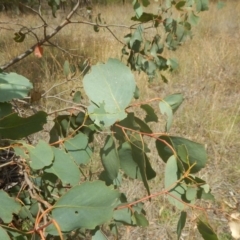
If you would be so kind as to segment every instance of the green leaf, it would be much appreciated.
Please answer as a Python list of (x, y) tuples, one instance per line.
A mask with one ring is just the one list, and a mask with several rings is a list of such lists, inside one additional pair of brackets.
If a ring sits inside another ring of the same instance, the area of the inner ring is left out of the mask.
[(177, 183), (177, 182), (179, 179), (179, 174), (178, 170), (177, 161), (176, 157), (173, 154), (168, 160), (165, 167), (165, 179), (164, 183), (165, 189), (169, 191), (168, 198), (169, 202), (178, 208), (178, 209), (183, 210), (185, 206), (184, 205), (181, 201), (182, 200), (182, 196), (185, 195), (185, 190), (184, 186)]
[(52, 173), (56, 175), (62, 182), (64, 185), (68, 184), (75, 185), (79, 183), (80, 179), (80, 172), (77, 166), (71, 158), (69, 154), (68, 154), (63, 150), (53, 147), (52, 148), (54, 155), (54, 160), (53, 164), (49, 167), (45, 168), (44, 171), (48, 173)]
[(28, 156), (25, 152), (24, 149), (16, 146), (15, 146), (13, 148), (16, 155), (16, 156), (20, 156), (21, 158), (26, 159), (28, 158)]
[(171, 8), (172, 4), (172, 0), (165, 0), (166, 9), (167, 8)]
[(28, 147), (29, 155), (30, 161), (29, 159), (30, 165), (30, 167), (35, 170), (39, 170), (43, 168), (52, 164), (53, 158), (54, 157), (52, 149), (45, 141), (41, 140), (39, 140), (38, 144), (34, 147), (35, 146), (30, 146)]
[(132, 219), (132, 211), (128, 208), (121, 208), (123, 209), (115, 210), (113, 216), (113, 217), (115, 221), (130, 225), (134, 225), (134, 223)]
[(123, 171), (130, 177), (134, 179), (137, 179), (142, 180), (140, 168), (138, 165), (138, 162), (135, 162), (132, 155), (132, 149), (130, 143), (126, 142), (125, 142), (120, 146), (119, 150), (119, 154), (120, 164)]
[(52, 9), (52, 13), (53, 17), (57, 18), (56, 17), (56, 11), (59, 9), (60, 5), (60, 1), (58, 0), (48, 0), (48, 4), (51, 8)]
[(171, 71), (173, 71), (177, 69), (179, 64), (178, 63), (177, 59), (171, 58), (170, 57), (167, 61), (167, 65), (168, 65)]
[(141, 213), (138, 213), (136, 210), (134, 213), (134, 218), (135, 216), (137, 226), (146, 227), (150, 224), (149, 223), (145, 216)]
[(159, 107), (162, 114), (166, 114), (167, 118), (166, 128), (166, 132), (169, 132), (170, 128), (172, 124), (173, 118), (173, 113), (176, 111), (183, 101), (183, 97), (182, 94), (173, 94), (166, 97), (159, 103)]
[(175, 51), (177, 48), (179, 44), (179, 43), (180, 42), (176, 41), (176, 37), (172, 34), (174, 33), (169, 33), (167, 36), (166, 41), (167, 47), (171, 50)]
[(136, 17), (139, 18), (142, 16), (143, 12), (142, 6), (139, 4), (138, 0), (133, 0), (133, 7), (135, 11)]
[(138, 21), (142, 23), (148, 22), (157, 18), (158, 16), (151, 13), (149, 13), (143, 12), (141, 16), (139, 17), (135, 16), (130, 19), (133, 21)]
[(217, 6), (218, 11), (219, 10), (225, 7), (226, 5), (224, 2), (218, 1)]
[(199, 21), (199, 17), (197, 15), (196, 16), (192, 10), (188, 15), (188, 19), (189, 23), (193, 25), (197, 25)]
[(149, 0), (142, 0), (142, 3), (144, 7), (146, 7), (150, 5), (150, 4)]
[[(53, 207), (52, 216), (59, 226), (62, 232), (68, 232), (78, 228), (94, 229), (97, 226), (105, 223), (111, 220), (113, 213), (114, 208), (116, 207), (120, 197), (120, 193), (119, 192), (108, 187), (101, 181), (95, 181), (93, 182), (86, 182), (78, 186), (76, 186), (71, 189), (64, 195), (59, 199)], [(53, 225), (50, 225), (45, 231), (53, 235), (58, 235), (57, 231)]]
[(186, 193), (186, 199), (190, 201), (191, 203), (194, 199), (195, 201), (195, 199), (197, 195), (197, 188), (192, 187), (188, 187)]
[(164, 115), (166, 115), (167, 119), (165, 130), (167, 132), (169, 132), (170, 128), (172, 124), (173, 118), (173, 112), (171, 107), (164, 99), (162, 100), (161, 100), (159, 104), (160, 112)]
[(127, 142), (125, 142), (120, 146), (119, 151), (119, 155), (120, 163), (121, 167), (126, 174), (130, 177), (134, 179), (138, 179), (143, 181), (145, 187), (149, 195), (150, 195), (150, 191), (147, 180), (149, 180), (155, 177), (156, 173), (152, 168), (148, 158), (145, 152), (144, 146), (142, 146), (142, 142), (138, 141), (135, 141), (130, 144)]
[(88, 143), (89, 139), (88, 138), (85, 134), (81, 133), (78, 133), (77, 135), (70, 139), (68, 139), (64, 142), (64, 146), (67, 151), (77, 164), (87, 164), (89, 161), (92, 155), (92, 150), (89, 146)]
[(133, 97), (136, 86), (135, 82), (134, 77), (129, 68), (124, 65), (123, 63), (116, 59), (109, 59), (106, 64), (100, 64), (93, 66), (91, 72), (85, 75), (83, 82), (84, 88), (87, 95), (93, 104), (88, 107), (88, 111), (90, 118), (94, 121), (96, 125), (101, 126), (107, 127), (112, 125), (115, 121), (120, 121), (126, 117), (125, 109), (129, 104)]
[(15, 73), (0, 73), (0, 102), (5, 102), (10, 101), (15, 98), (17, 99), (21, 99), (28, 96), (29, 91), (33, 88), (33, 86), (31, 82), (26, 78), (22, 76)]
[(177, 149), (177, 153), (181, 160), (182, 161), (186, 163), (190, 168), (190, 163), (189, 161), (187, 149), (185, 145), (178, 145)]
[(75, 93), (73, 97), (73, 102), (76, 103), (80, 103), (82, 98), (82, 95), (80, 91), (79, 91), (75, 92)]
[(0, 226), (0, 239), (5, 240), (11, 240), (9, 236), (5, 230)]
[(43, 125), (48, 122), (47, 121), (47, 113), (43, 112), (44, 111), (40, 111), (35, 114), (31, 116), (26, 118), (22, 118), (17, 115), (17, 113), (14, 113), (7, 116), (1, 119), (0, 120), (0, 135), (2, 138), (6, 138), (14, 140), (29, 136), (29, 135), (37, 132), (43, 129)]
[(177, 160), (175, 156), (173, 154), (168, 160), (166, 165), (165, 168), (165, 189), (169, 189), (170, 190), (176, 186), (177, 184), (178, 179), (179, 179), (178, 175), (178, 171)]
[(145, 120), (146, 123), (151, 122), (158, 122), (158, 118), (154, 110), (150, 105), (146, 104), (142, 105), (141, 104), (141, 108), (146, 112), (146, 116), (144, 120)]
[(204, 11), (208, 10), (209, 9), (208, 5), (209, 7), (209, 0), (195, 0), (196, 4), (196, 10), (197, 12)]
[[(191, 169), (190, 173), (195, 173), (201, 170), (205, 166), (207, 159), (207, 154), (205, 149), (203, 145), (180, 137), (168, 136), (163, 136), (159, 137), (159, 140), (156, 140), (156, 145), (158, 152), (159, 155), (164, 162), (167, 162), (168, 158), (173, 154), (172, 150), (165, 144), (167, 143), (174, 148), (176, 152), (177, 150), (179, 145), (185, 145), (186, 148), (188, 153), (188, 157), (191, 167), (194, 163), (195, 164)], [(187, 164), (185, 170), (188, 170), (189, 166)]]
[(136, 52), (135, 53), (139, 52), (141, 48), (141, 44), (143, 41), (142, 35), (143, 33), (143, 26), (139, 25), (141, 26), (138, 26), (132, 35), (132, 36), (129, 42), (129, 45), (132, 51)]
[(135, 118), (134, 117), (135, 121), (140, 127), (141, 132), (150, 133), (152, 133), (152, 131), (148, 125), (143, 121), (140, 119), (136, 117)]
[(95, 32), (99, 32), (100, 30), (99, 26), (98, 25), (94, 25), (93, 27)]
[(136, 86), (134, 93), (134, 97), (135, 99), (139, 99), (140, 95), (140, 91), (137, 85)]
[(104, 146), (101, 150), (100, 153), (103, 166), (108, 176), (111, 180), (113, 180), (117, 178), (120, 165), (119, 159), (115, 144), (114, 139), (111, 135), (108, 135), (105, 142)]
[(13, 213), (17, 214), (20, 210), (21, 209), (21, 205), (7, 194), (5, 191), (1, 190), (0, 191), (0, 217), (4, 223), (9, 223), (11, 222), (13, 217)]
[(14, 41), (20, 43), (24, 41), (26, 35), (23, 33), (19, 31), (20, 32), (14, 33), (15, 37), (14, 36)]
[(12, 105), (10, 103), (4, 102), (5, 103), (0, 102), (0, 119), (12, 113)]
[(212, 229), (210, 225), (205, 223), (199, 219), (198, 223), (197, 224), (198, 231), (199, 231), (202, 236), (204, 240), (218, 240), (218, 238), (216, 234)]
[(65, 77), (68, 78), (71, 73), (69, 61), (67, 59), (64, 63), (63, 69)]
[(180, 93), (175, 93), (177, 94), (172, 94), (167, 96), (167, 97), (164, 98), (164, 101), (168, 103), (172, 109), (173, 113), (177, 112), (176, 111), (182, 103), (184, 99), (183, 100), (183, 95)]
[(183, 10), (181, 8), (185, 6), (186, 1), (182, 1), (178, 2), (175, 6), (177, 10)]
[(92, 236), (92, 240), (108, 240), (108, 239), (105, 235), (101, 230), (97, 230), (99, 231), (96, 231), (94, 235)]
[(160, 74), (162, 79), (164, 83), (168, 83), (168, 79), (162, 74)]
[(179, 240), (181, 236), (181, 233), (183, 229), (185, 226), (187, 215), (188, 214), (184, 211), (182, 211), (177, 225), (177, 237), (178, 237), (177, 239)]

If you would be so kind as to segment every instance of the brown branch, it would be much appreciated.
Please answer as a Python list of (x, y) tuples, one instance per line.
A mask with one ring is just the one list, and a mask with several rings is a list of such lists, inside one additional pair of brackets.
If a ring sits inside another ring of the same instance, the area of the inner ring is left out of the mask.
[(78, 0), (77, 4), (75, 6), (72, 10), (68, 15), (64, 21), (51, 33), (48, 35), (44, 37), (45, 38), (39, 41), (39, 42), (35, 44), (26, 51), (9, 62), (4, 65), (0, 66), (0, 69), (3, 70), (4, 70), (16, 63), (20, 61), (29, 55), (33, 52), (36, 46), (40, 46), (42, 45), (54, 36), (64, 27), (68, 24), (70, 23), (70, 19), (76, 11), (79, 5), (80, 0)]

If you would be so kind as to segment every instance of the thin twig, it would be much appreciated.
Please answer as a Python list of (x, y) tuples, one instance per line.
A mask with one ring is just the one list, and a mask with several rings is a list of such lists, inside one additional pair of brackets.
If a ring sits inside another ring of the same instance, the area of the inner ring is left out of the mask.
[(3, 70), (4, 70), (16, 63), (20, 61), (32, 53), (37, 46), (41, 46), (42, 45), (54, 36), (64, 27), (70, 23), (70, 19), (77, 10), (77, 9), (79, 5), (80, 0), (78, 0), (77, 3), (70, 13), (68, 15), (64, 21), (56, 28), (55, 29), (53, 32), (48, 35), (44, 37), (45, 38), (39, 41), (39, 42), (35, 44), (22, 54), (21, 54), (9, 62), (4, 65), (0, 66), (0, 69)]

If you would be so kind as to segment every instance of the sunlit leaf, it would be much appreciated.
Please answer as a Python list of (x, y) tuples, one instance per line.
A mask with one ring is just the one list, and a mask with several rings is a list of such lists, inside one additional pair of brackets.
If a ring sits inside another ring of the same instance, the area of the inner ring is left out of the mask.
[(93, 236), (92, 235), (92, 240), (108, 240), (107, 236), (100, 230), (97, 230)]
[(48, 173), (52, 173), (54, 174), (62, 181), (63, 185), (69, 184), (74, 185), (78, 184), (80, 180), (80, 172), (78, 168), (78, 167), (67, 153), (63, 150), (53, 147), (52, 146), (52, 150), (54, 154), (54, 160), (52, 164), (48, 167), (47, 167), (43, 170)]
[(28, 147), (29, 155), (30, 159), (29, 160), (31, 169), (38, 170), (50, 165), (52, 163), (54, 155), (53, 156), (53, 152), (51, 148), (45, 141), (42, 140), (41, 139), (35, 147), (32, 146)]
[(164, 179), (165, 185), (164, 183), (165, 189), (169, 191), (168, 198), (169, 202), (171, 203), (179, 209), (182, 210), (184, 209), (184, 205), (182, 202), (182, 197), (185, 193), (185, 189), (183, 185), (179, 185), (177, 182), (179, 179), (179, 175), (178, 171), (177, 160), (175, 156), (173, 154), (168, 160), (166, 164), (165, 171), (165, 181)]
[(135, 11), (136, 17), (139, 18), (142, 16), (143, 12), (143, 11), (142, 7), (138, 1), (139, 0), (134, 0), (133, 3), (133, 7)]
[(89, 147), (88, 142), (89, 139), (88, 138), (85, 134), (81, 133), (78, 133), (77, 135), (72, 138), (66, 140), (64, 143), (65, 148), (67, 151), (77, 164), (84, 164), (88, 163), (92, 155), (92, 149)]
[(17, 99), (21, 99), (28, 96), (28, 94), (33, 87), (32, 83), (26, 78), (22, 76), (15, 73), (0, 73), (0, 102), (5, 102), (10, 101), (15, 98)]
[[(119, 192), (108, 187), (104, 183), (100, 181), (95, 181), (93, 182), (86, 182), (78, 186), (76, 186), (71, 189), (64, 195), (59, 199), (53, 207), (52, 216), (55, 221), (56, 221), (62, 232), (69, 231), (73, 230), (77, 228), (81, 228), (94, 229), (98, 225), (100, 225), (110, 221), (113, 215), (113, 211), (117, 204), (119, 200), (120, 194)], [(51, 224), (45, 231), (53, 235), (58, 235), (58, 234), (53, 224)]]
[(21, 207), (20, 203), (14, 200), (16, 199), (9, 197), (9, 196), (5, 191), (1, 190), (0, 191), (0, 217), (4, 223), (9, 223), (11, 222), (13, 217), (13, 213), (17, 214), (20, 211)]
[(118, 60), (114, 59), (109, 59), (106, 64), (100, 64), (93, 66), (91, 72), (85, 75), (83, 82), (85, 91), (92, 103), (88, 108), (88, 112), (90, 117), (98, 126), (102, 126), (107, 127), (112, 125), (115, 121), (120, 121), (126, 117), (125, 109), (129, 104), (133, 97), (136, 86), (135, 82), (134, 77), (129, 68), (124, 65), (123, 63)]
[(204, 11), (208, 10), (209, 8), (209, 0), (195, 0), (196, 4), (196, 10), (197, 12)]
[(9, 236), (5, 230), (3, 230), (5, 229), (0, 226), (0, 239), (5, 240), (11, 240)]

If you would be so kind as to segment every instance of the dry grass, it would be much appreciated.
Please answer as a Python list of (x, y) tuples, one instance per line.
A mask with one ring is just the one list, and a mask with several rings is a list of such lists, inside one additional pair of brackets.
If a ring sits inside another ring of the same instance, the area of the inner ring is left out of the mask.
[[(240, 57), (240, 1), (228, 1), (223, 9), (217, 10), (216, 5), (212, 4), (210, 10), (201, 14), (201, 21), (194, 31), (195, 37), (177, 51), (169, 54), (178, 58), (180, 63), (180, 68), (168, 77), (170, 81), (167, 85), (158, 80), (147, 88), (147, 78), (142, 74), (136, 74), (136, 80), (141, 90), (144, 100), (156, 97), (163, 97), (174, 92), (183, 92), (185, 100), (175, 117), (172, 134), (180, 135), (205, 144), (209, 154), (209, 160), (207, 166), (199, 175), (211, 185), (216, 198), (215, 207), (223, 207), (227, 212), (231, 211), (223, 201), (234, 203), (231, 193), (235, 193), (235, 200), (240, 201), (239, 179), (240, 169), (240, 79), (240, 69), (238, 64)], [(83, 57), (90, 57), (92, 62), (105, 61), (110, 57), (120, 58), (120, 45), (105, 29), (96, 34), (90, 26), (82, 25), (71, 25), (66, 28), (52, 41), (67, 49), (77, 49), (73, 52)], [(64, 60), (68, 59), (76, 64), (82, 58), (70, 57), (53, 48), (45, 48), (45, 56), (41, 59), (36, 59), (33, 55), (13, 66), (8, 70), (17, 72), (29, 78), (40, 88), (47, 89), (55, 83), (64, 80), (62, 69)], [(169, 206), (164, 198), (157, 198), (145, 204), (150, 225), (147, 229), (131, 228), (121, 231), (121, 240), (136, 239), (176, 239), (176, 226), (179, 214)], [(12, 33), (1, 30), (0, 47), (0, 64), (9, 60), (28, 48), (35, 39), (29, 39), (21, 44), (11, 42)], [(96, 13), (101, 12), (107, 23), (118, 23), (129, 24), (129, 17), (132, 11), (123, 6), (109, 6), (103, 8), (99, 6), (94, 9)], [(163, 181), (164, 166), (154, 151), (150, 157), (154, 167), (159, 174), (157, 178), (151, 181), (152, 192), (157, 192), (163, 190)], [(214, 220), (214, 227), (219, 233), (222, 240), (231, 238), (224, 216), (218, 216), (210, 215), (210, 219)], [(129, 199), (146, 195), (142, 184), (135, 181), (127, 181), (127, 187), (123, 186), (127, 193)], [(196, 232), (195, 223), (195, 213), (189, 213), (191, 217), (184, 230), (185, 236), (183, 240), (202, 239)], [(57, 109), (59, 103), (53, 101), (46, 104), (47, 111)], [(126, 29), (113, 29), (114, 33), (121, 39), (124, 34), (128, 33)], [(36, 22), (36, 18), (32, 16), (26, 16), (20, 21)], [(67, 89), (71, 89), (81, 85), (81, 81), (68, 84)], [(51, 26), (56, 26), (59, 19), (55, 19)], [(153, 147), (155, 142), (151, 141), (148, 146)], [(6, 20), (12, 20), (6, 15)], [(19, 28), (13, 24), (12, 28)]]

